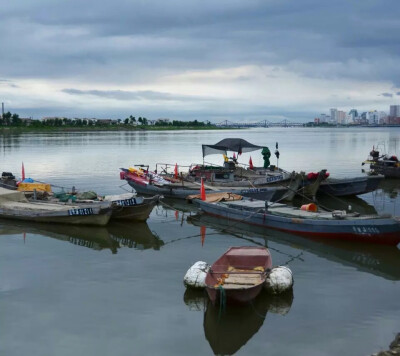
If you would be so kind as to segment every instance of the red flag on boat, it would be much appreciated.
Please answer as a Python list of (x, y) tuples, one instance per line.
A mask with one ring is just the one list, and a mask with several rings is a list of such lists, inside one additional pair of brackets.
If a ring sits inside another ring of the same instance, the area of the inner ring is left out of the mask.
[(236, 156), (234, 152), (233, 155), (233, 159), (236, 159)]
[(254, 168), (251, 156), (250, 157), (249, 163), (249, 167), (252, 171)]
[(174, 171), (174, 176), (177, 180), (178, 176), (178, 168), (177, 163), (176, 163)]
[(204, 201), (206, 200), (205, 188), (204, 185), (203, 178), (201, 178), (201, 187), (200, 192), (201, 200)]
[(22, 182), (25, 178), (25, 173), (23, 161), (22, 163)]
[(204, 244), (206, 233), (206, 226), (202, 225), (200, 228), (201, 241), (202, 247)]
[(179, 217), (179, 213), (178, 210), (175, 210), (175, 218), (177, 221)]

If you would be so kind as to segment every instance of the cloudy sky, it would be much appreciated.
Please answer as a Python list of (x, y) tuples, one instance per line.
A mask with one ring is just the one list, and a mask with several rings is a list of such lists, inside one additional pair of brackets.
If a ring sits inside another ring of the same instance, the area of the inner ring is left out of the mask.
[(71, 117), (124, 118), (129, 115), (183, 120), (240, 121), (280, 120), (284, 118), (301, 121), (310, 120), (333, 107), (347, 111), (353, 108), (363, 111), (374, 109), (388, 112), (390, 104), (400, 104), (400, 0), (337, 0), (333, 1), (309, 0), (204, 0), (200, 1), (182, 0), (115, 0), (111, 1), (97, 0), (17, 0), (7, 2), (0, 12), (0, 100), (5, 103), (5, 109), (24, 117), (62, 116)]

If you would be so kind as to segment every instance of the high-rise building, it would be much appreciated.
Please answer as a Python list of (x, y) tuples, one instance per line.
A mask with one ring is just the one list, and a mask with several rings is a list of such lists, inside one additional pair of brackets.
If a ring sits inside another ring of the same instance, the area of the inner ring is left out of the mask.
[(350, 109), (349, 116), (350, 116), (352, 121), (356, 121), (355, 120), (358, 116), (358, 111), (356, 109), (352, 109), (351, 111)]
[(379, 123), (379, 114), (377, 110), (372, 110), (368, 112), (366, 117), (368, 125), (375, 125)]
[(389, 116), (394, 118), (399, 117), (400, 117), (400, 105), (390, 105), (390, 112)]
[(338, 121), (338, 110), (335, 108), (331, 108), (330, 111), (331, 117), (330, 122), (336, 124)]
[(366, 124), (367, 122), (368, 117), (368, 113), (367, 112), (363, 112), (360, 116), (360, 123), (362, 124)]
[(341, 125), (343, 125), (347, 124), (346, 119), (346, 112), (338, 110), (337, 113), (337, 123)]
[(330, 116), (325, 114), (321, 114), (320, 117), (320, 122), (322, 123), (326, 123), (330, 121)]

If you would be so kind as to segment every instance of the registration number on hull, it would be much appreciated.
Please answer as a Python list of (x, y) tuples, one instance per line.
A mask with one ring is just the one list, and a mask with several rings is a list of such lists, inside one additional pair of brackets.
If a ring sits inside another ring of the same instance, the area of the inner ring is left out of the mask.
[(68, 215), (73, 216), (78, 216), (93, 215), (93, 209), (91, 208), (78, 208), (76, 209), (72, 209), (68, 210)]
[(126, 199), (113, 201), (116, 205), (121, 206), (133, 206), (137, 204), (135, 198), (129, 198), (131, 199)]
[(369, 226), (363, 226), (357, 227), (353, 226), (353, 230), (355, 233), (364, 234), (379, 234), (380, 232), (380, 230), (378, 228)]
[(253, 182), (255, 184), (265, 184), (272, 183), (276, 182), (281, 181), (284, 179), (283, 175), (278, 175), (274, 176), (269, 176), (262, 178), (255, 179)]

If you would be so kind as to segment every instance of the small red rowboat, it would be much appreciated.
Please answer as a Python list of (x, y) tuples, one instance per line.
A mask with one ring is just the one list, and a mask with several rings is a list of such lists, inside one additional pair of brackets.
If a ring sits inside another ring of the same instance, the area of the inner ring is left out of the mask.
[(254, 299), (261, 291), (267, 274), (272, 267), (272, 262), (270, 253), (268, 249), (264, 247), (249, 247), (231, 247), (212, 265), (206, 276), (205, 282), (207, 292), (213, 304), (220, 302), (223, 303), (247, 303)]

